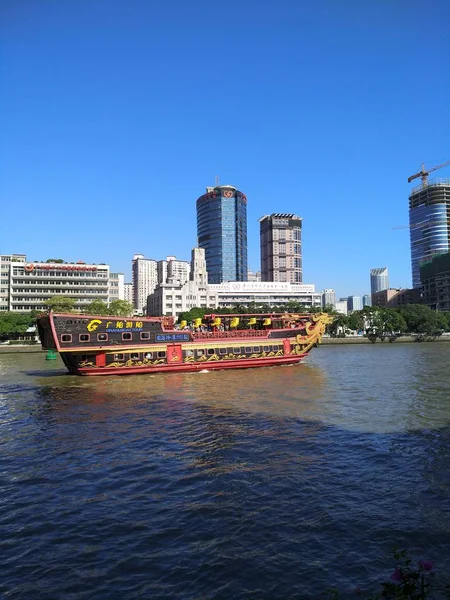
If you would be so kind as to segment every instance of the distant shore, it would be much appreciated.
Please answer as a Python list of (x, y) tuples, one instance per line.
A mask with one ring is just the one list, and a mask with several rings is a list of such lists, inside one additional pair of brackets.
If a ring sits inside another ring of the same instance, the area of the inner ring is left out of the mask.
[[(366, 337), (362, 336), (348, 336), (343, 338), (322, 337), (321, 346), (331, 345), (366, 344), (371, 344), (370, 340)], [(44, 353), (44, 351), (39, 344), (35, 346), (25, 345), (4, 345), (0, 346), (0, 354), (31, 353)], [(397, 337), (393, 343), (419, 343), (414, 336), (405, 336)], [(440, 337), (424, 339), (423, 342), (450, 342), (450, 335), (445, 335)], [(387, 338), (382, 343), (378, 338), (375, 343), (378, 345), (382, 344), (387, 345), (391, 343)]]

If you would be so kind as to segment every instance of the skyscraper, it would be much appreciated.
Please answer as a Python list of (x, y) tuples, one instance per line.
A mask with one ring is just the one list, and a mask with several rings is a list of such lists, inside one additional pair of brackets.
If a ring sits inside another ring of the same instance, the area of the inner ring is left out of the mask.
[(436, 255), (448, 252), (450, 248), (450, 179), (434, 179), (413, 188), (409, 198), (410, 243), (411, 247), (412, 278), (413, 288), (421, 287), (420, 274), (420, 262), (429, 260)]
[(197, 199), (197, 224), (198, 246), (205, 249), (206, 263), (210, 283), (220, 283), (224, 281), (247, 281), (247, 200), (244, 194), (231, 185), (225, 185), (206, 188), (206, 193)]
[(371, 295), (378, 292), (389, 288), (389, 279), (388, 270), (387, 266), (382, 268), (375, 268), (370, 270)]
[(295, 214), (274, 213), (270, 215), (266, 215), (260, 218), (261, 281), (267, 281), (302, 283), (302, 256), (301, 239), (302, 219)]

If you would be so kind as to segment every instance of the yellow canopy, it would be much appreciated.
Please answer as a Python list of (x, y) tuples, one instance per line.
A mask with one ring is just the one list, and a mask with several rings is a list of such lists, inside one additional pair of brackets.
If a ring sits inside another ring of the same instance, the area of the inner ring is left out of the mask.
[(183, 328), (187, 326), (187, 322), (186, 320), (182, 320), (180, 323), (180, 327)]
[(263, 324), (264, 326), (268, 326), (271, 325), (272, 321), (270, 318), (265, 318)]
[(221, 322), (221, 318), (217, 317), (215, 317), (214, 322), (213, 320), (212, 326), (216, 327), (220, 326)]
[(237, 317), (233, 317), (230, 323), (230, 327), (235, 328), (239, 325), (239, 318)]
[(255, 317), (251, 317), (248, 322), (248, 325), (255, 325), (256, 323), (256, 319)]
[(201, 318), (198, 318), (194, 319), (194, 326), (196, 327), (200, 327), (202, 323), (202, 319)]

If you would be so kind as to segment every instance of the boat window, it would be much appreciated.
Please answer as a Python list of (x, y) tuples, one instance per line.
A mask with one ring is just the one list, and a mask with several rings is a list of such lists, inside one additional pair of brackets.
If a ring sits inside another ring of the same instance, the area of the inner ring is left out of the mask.
[(227, 354), (227, 348), (220, 348), (219, 351), (220, 354), (223, 355)]
[(272, 348), (272, 350), (276, 352), (277, 351), (279, 350), (279, 346), (278, 345), (274, 345)]
[(203, 349), (197, 349), (196, 352), (197, 356), (203, 356), (205, 352), (204, 351)]
[(256, 353), (260, 352), (260, 347), (258, 346), (254, 347), (253, 348), (253, 352)]
[(139, 358), (139, 353), (131, 353), (130, 358), (133, 360), (138, 360)]
[(146, 352), (144, 355), (144, 359), (145, 359), (149, 360), (153, 358), (153, 354), (150, 352)]
[(263, 346), (263, 350), (264, 352), (268, 352), (269, 350), (269, 346)]
[(186, 356), (193, 356), (193, 350), (186, 350), (185, 352)]
[(208, 348), (207, 351), (208, 355), (214, 355), (215, 353), (215, 349), (213, 348)]
[(250, 347), (245, 347), (245, 353), (250, 353), (252, 352), (252, 348)]
[(140, 339), (142, 340), (146, 339), (150, 339), (150, 333), (148, 332), (141, 332), (140, 335)]
[(120, 353), (116, 354), (114, 354), (114, 359), (115, 361), (124, 360), (124, 354)]
[(61, 335), (61, 341), (64, 342), (71, 342), (72, 340), (72, 335), (70, 334), (65, 334)]
[(239, 347), (237, 348), (233, 348), (233, 353), (236, 354), (240, 354), (241, 352), (241, 348)]
[(123, 333), (122, 334), (122, 340), (131, 340), (132, 338), (132, 334), (129, 332), (125, 332)]
[(80, 334), (79, 337), (79, 341), (82, 342), (86, 342), (90, 341), (90, 334)]
[(104, 333), (101, 333), (97, 334), (97, 340), (100, 341), (107, 341), (108, 339), (108, 334)]
[(158, 358), (165, 358), (166, 356), (166, 352), (164, 351), (159, 351), (158, 354)]

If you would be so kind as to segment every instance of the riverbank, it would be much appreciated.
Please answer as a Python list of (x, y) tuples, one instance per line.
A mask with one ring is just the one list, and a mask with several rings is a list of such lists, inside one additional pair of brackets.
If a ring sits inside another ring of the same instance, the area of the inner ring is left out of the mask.
[(44, 352), (39, 344), (35, 346), (23, 345), (4, 345), (0, 346), (0, 354), (4, 354), (27, 353), (40, 353)]
[[(340, 338), (322, 337), (322, 345), (330, 345), (353, 344), (372, 344), (368, 337), (361, 336), (354, 336), (350, 337)], [(400, 343), (418, 343), (417, 336), (404, 336), (397, 337), (393, 343), (397, 344)], [(444, 336), (426, 338), (420, 341), (427, 342), (450, 342), (450, 336), (442, 335)], [(390, 344), (389, 340), (386, 338), (383, 343), (378, 338), (374, 344)]]

